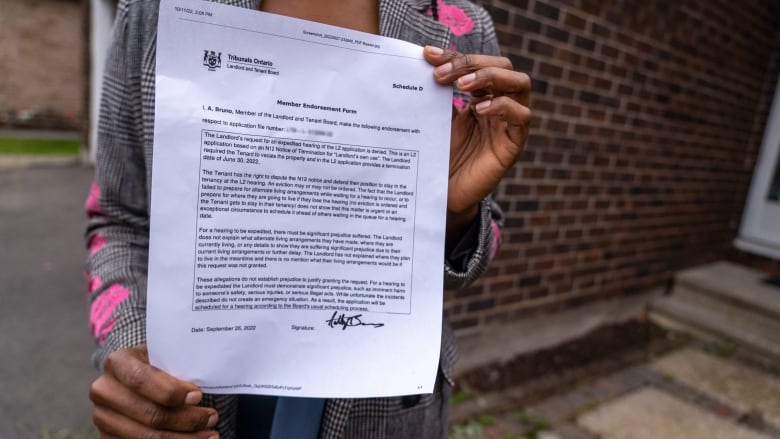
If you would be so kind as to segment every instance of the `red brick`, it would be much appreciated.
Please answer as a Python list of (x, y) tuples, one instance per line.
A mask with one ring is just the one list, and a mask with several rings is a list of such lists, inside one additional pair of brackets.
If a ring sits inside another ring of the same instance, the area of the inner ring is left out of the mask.
[(536, 40), (529, 40), (529, 51), (532, 53), (545, 56), (552, 57), (555, 55), (555, 47), (549, 44)]
[(570, 70), (568, 77), (569, 81), (575, 84), (586, 84), (589, 79), (589, 75), (580, 71)]
[(597, 23), (593, 22), (592, 24), (591, 22), (591, 31), (594, 35), (606, 38), (608, 38), (612, 35), (610, 29)]
[(561, 42), (566, 42), (569, 40), (570, 34), (569, 32), (565, 30), (555, 26), (548, 25), (544, 27), (544, 35), (554, 40)]
[(568, 130), (569, 123), (565, 121), (554, 119), (548, 119), (546, 125), (546, 129), (554, 133), (564, 133)]
[[(2, 72), (0, 76), (0, 127), (6, 124), (16, 124), (33, 128), (80, 128), (86, 125), (85, 88), (86, 83), (84, 53), (86, 47), (83, 32), (84, 21), (82, 4), (76, 0), (36, 1), (4, 0), (0, 4), (0, 52), (4, 54)], [(23, 113), (38, 114), (38, 118), (23, 120)]]
[(564, 86), (556, 85), (552, 91), (552, 95), (557, 98), (570, 99), (574, 97), (574, 89)]
[(557, 60), (566, 64), (570, 66), (574, 65), (575, 66), (580, 64), (582, 56), (574, 51), (563, 48), (559, 48), (558, 53)]
[(584, 30), (586, 25), (586, 20), (582, 17), (570, 12), (567, 12), (564, 17), (564, 24), (569, 28), (576, 30)]
[(544, 76), (548, 79), (558, 79), (562, 77), (563, 71), (561, 67), (550, 64), (551, 63), (541, 62), (539, 69), (540, 74)]
[[(581, 108), (575, 105), (560, 105), (560, 113), (564, 115), (575, 117), (579, 117), (582, 112)], [(573, 94), (574, 90), (570, 88), (566, 89)]]
[(554, 113), (556, 105), (554, 101), (546, 99), (539, 98), (535, 98), (532, 103), (532, 107), (535, 112), (539, 111), (543, 112), (547, 112)]
[(596, 44), (594, 40), (585, 37), (577, 36), (574, 41), (574, 45), (579, 48), (583, 49), (587, 51), (591, 51), (595, 50)]
[(556, 7), (552, 5), (548, 4), (544, 2), (536, 2), (533, 11), (534, 13), (547, 18), (554, 20), (558, 20), (560, 14), (560, 10)]

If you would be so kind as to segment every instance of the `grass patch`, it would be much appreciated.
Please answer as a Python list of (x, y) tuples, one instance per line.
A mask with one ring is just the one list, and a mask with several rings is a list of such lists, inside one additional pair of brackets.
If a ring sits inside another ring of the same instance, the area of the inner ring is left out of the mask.
[(516, 413), (517, 418), (521, 423), (523, 427), (523, 431), (518, 438), (527, 439), (538, 439), (541, 432), (550, 428), (550, 423), (544, 418), (525, 411), (520, 411)]
[(8, 138), (0, 138), (0, 155), (78, 155), (81, 148), (81, 142), (77, 140), (49, 139), (30, 139)]
[(479, 421), (471, 419), (461, 424), (451, 425), (449, 433), (449, 439), (463, 439), (476, 438), (482, 436), (484, 429), (483, 425)]
[(451, 425), (449, 433), (449, 439), (463, 439), (476, 438), (482, 436), (485, 427), (489, 427), (495, 425), (496, 421), (494, 417), (489, 415), (484, 415), (474, 419), (470, 419), (461, 424)]
[(737, 353), (738, 347), (737, 343), (730, 339), (725, 339), (723, 340), (716, 341), (706, 344), (704, 347), (704, 351), (711, 354), (724, 359), (729, 359), (733, 357)]
[(464, 390), (458, 390), (452, 394), (449, 399), (449, 405), (454, 406), (463, 403), (471, 398), (471, 394)]

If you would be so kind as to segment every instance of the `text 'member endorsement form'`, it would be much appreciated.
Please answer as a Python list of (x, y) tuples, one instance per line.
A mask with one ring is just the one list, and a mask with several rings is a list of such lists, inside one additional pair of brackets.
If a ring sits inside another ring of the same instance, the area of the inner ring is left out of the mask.
[(163, 0), (160, 7), (156, 59), (156, 95), (147, 316), (148, 345), (152, 364), (211, 393), (242, 393), (308, 397), (376, 397), (432, 392), (438, 368), (442, 312), (444, 244), (451, 116), (451, 88), (435, 84), (431, 66), (422, 58), (422, 48), (406, 42), (315, 23), (207, 2)]

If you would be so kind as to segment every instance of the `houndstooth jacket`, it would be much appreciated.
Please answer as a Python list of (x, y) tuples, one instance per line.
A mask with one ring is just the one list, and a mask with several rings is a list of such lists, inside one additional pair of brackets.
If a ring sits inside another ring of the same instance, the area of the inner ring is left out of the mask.
[[(108, 56), (99, 119), (96, 179), (87, 202), (87, 209), (90, 220), (87, 229), (89, 253), (87, 271), (90, 295), (90, 315), (92, 331), (98, 346), (93, 358), (99, 369), (110, 352), (146, 342), (145, 320), (152, 151), (154, 124), (156, 33), (159, 0), (121, 0), (114, 27), (113, 42)], [(333, 399), (326, 403), (321, 426), (320, 438), (447, 438), (447, 402), (452, 380), (452, 369), (457, 354), (456, 339), (445, 321), (443, 329), (439, 375), (434, 394), (415, 397), (360, 399)], [(385, 36), (406, 40), (420, 45), (433, 45), (444, 48), (453, 47), (464, 53), (499, 54), (492, 21), (483, 9), (465, 0), (438, 0), (440, 22), (436, 22), (428, 12), (429, 0), (380, 0), (380, 33)], [(445, 288), (455, 289), (465, 286), (483, 273), (497, 241), (500, 210), (489, 198), (482, 202), (476, 248), (470, 249), (465, 266), (458, 270), (444, 263)], [(234, 396), (205, 395), (203, 403), (217, 408), (220, 415), (218, 429), (223, 439), (233, 438), (237, 403)], [(222, 3), (245, 8), (259, 9), (259, 0), (218, 0)]]

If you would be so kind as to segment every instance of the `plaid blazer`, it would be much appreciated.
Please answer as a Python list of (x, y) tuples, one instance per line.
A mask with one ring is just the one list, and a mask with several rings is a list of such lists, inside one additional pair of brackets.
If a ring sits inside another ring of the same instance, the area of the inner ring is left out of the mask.
[[(89, 255), (86, 266), (89, 289), (91, 327), (97, 346), (93, 359), (99, 369), (108, 353), (146, 342), (145, 320), (152, 152), (154, 121), (156, 35), (159, 0), (122, 0), (119, 4), (113, 32), (113, 41), (107, 59), (99, 120), (96, 179), (87, 202), (89, 221), (87, 232)], [(452, 380), (452, 368), (457, 355), (456, 339), (446, 321), (443, 328), (439, 375), (434, 394), (413, 397), (358, 399), (333, 399), (326, 403), (321, 426), (320, 438), (447, 438), (447, 403)], [(430, 4), (428, 0), (380, 0), (380, 33), (385, 36), (406, 40), (420, 45), (433, 45), (445, 48), (454, 47), (465, 53), (499, 54), (492, 21), (483, 9), (465, 0), (438, 1), (440, 22), (435, 22), (428, 12)], [(496, 243), (500, 211), (491, 198), (482, 202), (477, 242), (464, 266), (456, 269), (444, 263), (445, 288), (454, 289), (467, 285), (483, 273)], [(235, 396), (205, 395), (203, 404), (216, 407), (220, 415), (218, 429), (223, 439), (233, 438), (237, 405)], [(252, 9), (259, 9), (259, 0), (220, 0), (221, 3)], [(456, 95), (455, 101), (468, 97)]]

